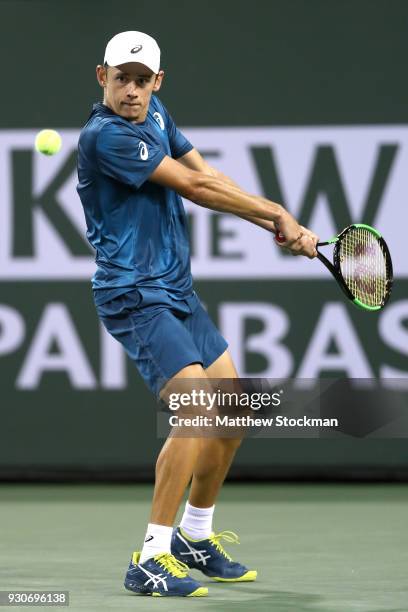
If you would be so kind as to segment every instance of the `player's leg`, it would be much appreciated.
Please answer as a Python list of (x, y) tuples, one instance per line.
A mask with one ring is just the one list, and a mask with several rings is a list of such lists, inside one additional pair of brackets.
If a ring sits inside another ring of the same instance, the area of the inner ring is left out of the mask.
[[(159, 530), (156, 535), (154, 525), (172, 527), (187, 485), (193, 475), (192, 489), (189, 499), (190, 505), (202, 508), (208, 508), (214, 505), (217, 494), (224, 480), (240, 440), (213, 438), (200, 438), (168, 437), (157, 459), (155, 485), (148, 531), (142, 553), (142, 559), (159, 551), (165, 545), (166, 529)], [(170, 391), (174, 389), (175, 381), (183, 379), (200, 379), (200, 387), (209, 392), (213, 390), (207, 381), (209, 375), (215, 378), (236, 378), (237, 374), (229, 354), (226, 350), (206, 371), (198, 364), (192, 364), (182, 369), (165, 385), (160, 394), (165, 401)], [(148, 539), (153, 535), (152, 541)]]
[[(190, 505), (202, 507), (208, 507), (214, 504), (218, 492), (224, 480), (235, 453), (241, 441), (232, 439), (214, 438), (199, 438), (169, 437), (164, 444), (157, 460), (155, 486), (150, 519), (151, 523), (170, 526), (174, 524), (175, 517), (186, 488), (193, 474), (192, 485), (189, 498)], [(164, 399), (168, 393), (168, 389), (173, 386), (175, 380), (184, 378), (201, 379), (201, 388), (206, 389), (206, 378), (237, 378), (237, 373), (229, 354), (226, 350), (205, 372), (200, 364), (193, 364), (186, 367), (176, 374), (162, 390), (161, 395)], [(208, 391), (211, 392), (211, 388), (208, 384)]]
[[(191, 479), (195, 466), (202, 461), (201, 456), (205, 449), (206, 443), (212, 442), (201, 438), (169, 437), (163, 446), (157, 460), (155, 478), (155, 483), (150, 522), (161, 525), (172, 526), (186, 488)], [(174, 385), (174, 381), (185, 378), (202, 379), (201, 387), (205, 389), (207, 376), (201, 364), (191, 364), (180, 371), (167, 383), (159, 395), (165, 399), (169, 390)], [(208, 385), (208, 391), (212, 390)]]
[[(212, 528), (212, 520), (215, 507), (215, 500), (229, 469), (236, 451), (242, 439), (207, 438), (202, 440), (203, 444), (198, 456), (198, 460), (194, 467), (192, 483), (189, 496), (180, 525), (173, 533), (172, 544), (172, 552), (179, 559), (185, 562), (192, 568), (199, 569), (214, 580), (226, 582), (235, 582), (252, 581), (256, 579), (258, 573), (233, 560), (224, 549), (220, 541), (224, 539), (229, 543), (239, 542), (236, 534), (232, 532), (223, 532), (215, 534)], [(237, 378), (238, 376), (229, 352), (225, 351), (222, 355), (206, 368), (205, 372), (209, 379), (230, 378)]]
[[(213, 438), (204, 439), (200, 453), (200, 460), (196, 462), (193, 472), (193, 477), (188, 500), (191, 506), (202, 508), (207, 508), (214, 505), (218, 493), (226, 476), (236, 452), (241, 443), (241, 439), (234, 439), (213, 437)], [(230, 379), (237, 378), (238, 374), (233, 363), (232, 359), (227, 349), (222, 355), (206, 368), (205, 372), (209, 379)]]
[[(162, 595), (171, 594), (175, 595), (206, 596), (209, 590), (187, 575), (185, 564), (181, 565), (171, 551), (171, 541), (175, 517), (186, 488), (190, 480), (201, 449), (201, 440), (197, 438), (179, 438), (170, 436), (166, 441), (157, 459), (155, 483), (150, 519), (141, 553), (134, 553), (125, 579), (125, 586), (130, 590), (136, 591), (147, 587), (151, 594), (156, 595), (159, 586)], [(207, 378), (201, 364), (192, 364), (180, 370), (169, 382), (169, 384), (180, 378)], [(166, 386), (160, 395), (166, 397)], [(165, 586), (157, 582), (164, 579)]]
[[(173, 302), (163, 290), (144, 289), (132, 291), (98, 306), (98, 313), (107, 330), (120, 341), (153, 393), (157, 395), (164, 384), (187, 366), (201, 362), (201, 356), (188, 331), (183, 324), (183, 318), (191, 314), (188, 305), (182, 302)], [(188, 568), (171, 554), (172, 522), (186, 486), (190, 480), (200, 441), (176, 440), (165, 445), (158, 462), (158, 484), (159, 498), (155, 500), (153, 518), (157, 523), (149, 524), (147, 540), (142, 552), (147, 553), (143, 559), (140, 552), (133, 552), (125, 577), (125, 587), (134, 592), (160, 596), (174, 595), (185, 596), (203, 596), (209, 591), (188, 575)], [(189, 376), (206, 376), (200, 364), (184, 373)], [(180, 453), (180, 442), (184, 442), (184, 453)]]

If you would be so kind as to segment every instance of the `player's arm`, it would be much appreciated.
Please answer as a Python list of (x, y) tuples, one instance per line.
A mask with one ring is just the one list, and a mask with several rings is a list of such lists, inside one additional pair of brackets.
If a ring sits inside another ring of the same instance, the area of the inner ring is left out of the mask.
[[(193, 149), (177, 160), (188, 168), (189, 168), (218, 178), (229, 184), (239, 188), (239, 186), (229, 177), (210, 165), (201, 155), (196, 149)], [(276, 232), (276, 227), (274, 221), (263, 219), (253, 216), (239, 214), (240, 217), (262, 228), (274, 233)]]
[(200, 171), (192, 170), (169, 156), (165, 156), (149, 177), (150, 181), (158, 183), (175, 191), (184, 197), (202, 206), (221, 212), (230, 213), (245, 217), (249, 216), (274, 222), (287, 240), (281, 245), (288, 248), (293, 254), (304, 255), (313, 259), (317, 254), (314, 242), (302, 229), (293, 216), (280, 205), (265, 198), (249, 194), (232, 184), (226, 182), (212, 175), (206, 174)]
[[(228, 176), (227, 176), (209, 164), (200, 154), (197, 149), (193, 149), (181, 157), (177, 160), (188, 168), (214, 176), (227, 183), (239, 189), (238, 185)], [(237, 215), (240, 217), (270, 232), (276, 233), (276, 227), (275, 222), (250, 215)], [(319, 241), (319, 237), (313, 232), (302, 225), (300, 227), (304, 235), (309, 236), (315, 245), (316, 246)], [(281, 247), (281, 242), (277, 244)]]
[[(269, 220), (261, 219), (253, 216), (245, 215), (237, 215), (242, 218), (270, 232), (272, 232), (275, 236), (277, 228), (274, 222)], [(239, 186), (229, 177), (212, 167), (207, 164), (212, 174), (222, 180), (237, 187)], [(319, 237), (312, 231), (304, 226), (300, 225), (300, 227), (304, 235), (309, 237), (313, 241), (315, 248), (319, 241)], [(281, 242), (277, 244), (281, 247)], [(297, 254), (296, 252), (293, 254)]]
[[(210, 165), (200, 154), (196, 149), (193, 149), (177, 160), (187, 167), (193, 170), (200, 171), (218, 178), (229, 184), (239, 188), (239, 186), (229, 177)], [(242, 218), (262, 228), (275, 234), (276, 230), (275, 222), (250, 215), (237, 215)], [(314, 232), (303, 226), (299, 226), (305, 235), (310, 237), (316, 247), (319, 240), (318, 236)]]
[(191, 201), (205, 207), (222, 212), (245, 216), (250, 216), (274, 222), (284, 234), (287, 240), (285, 244), (295, 252), (313, 257), (314, 253), (309, 244), (305, 245), (300, 227), (294, 218), (278, 204), (261, 197), (248, 194), (237, 187), (209, 174), (190, 169), (183, 164), (169, 157), (165, 156), (150, 176), (149, 180), (170, 188)]

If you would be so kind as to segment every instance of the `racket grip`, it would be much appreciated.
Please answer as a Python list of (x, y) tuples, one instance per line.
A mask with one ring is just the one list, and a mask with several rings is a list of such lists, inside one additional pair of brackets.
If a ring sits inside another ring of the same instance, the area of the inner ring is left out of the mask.
[(275, 238), (278, 243), (282, 243), (286, 241), (286, 239), (284, 235), (279, 231), (278, 230), (275, 234)]

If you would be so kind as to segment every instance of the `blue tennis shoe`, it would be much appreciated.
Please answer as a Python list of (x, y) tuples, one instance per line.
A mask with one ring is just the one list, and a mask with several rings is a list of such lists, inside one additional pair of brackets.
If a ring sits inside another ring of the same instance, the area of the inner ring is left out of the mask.
[(134, 552), (131, 559), (129, 567), (126, 574), (124, 584), (125, 588), (136, 593), (154, 596), (176, 596), (195, 597), (206, 596), (208, 593), (208, 589), (202, 586), (195, 580), (188, 575), (188, 566), (175, 558), (172, 554), (166, 553), (159, 554), (152, 558), (148, 559), (143, 563), (139, 565), (140, 552)]
[(213, 533), (208, 539), (200, 540), (193, 540), (186, 535), (179, 526), (173, 531), (171, 547), (172, 554), (180, 561), (186, 564), (190, 569), (198, 569), (213, 580), (224, 582), (243, 582), (256, 580), (257, 574), (257, 570), (250, 570), (242, 564), (233, 561), (221, 544), (221, 540), (239, 544), (238, 536), (234, 532), (228, 531), (224, 531), (217, 534)]

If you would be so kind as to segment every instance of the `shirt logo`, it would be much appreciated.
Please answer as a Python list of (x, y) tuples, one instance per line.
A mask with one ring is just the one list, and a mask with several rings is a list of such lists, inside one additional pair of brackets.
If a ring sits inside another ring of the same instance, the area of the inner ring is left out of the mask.
[(142, 141), (140, 141), (138, 145), (138, 147), (140, 154), (140, 158), (143, 160), (147, 160), (148, 158), (148, 151), (146, 143)]
[(164, 130), (165, 129), (164, 122), (162, 115), (158, 112), (156, 112), (152, 114), (154, 118), (159, 125), (162, 130)]
[(136, 45), (136, 46), (132, 48), (130, 52), (133, 54), (137, 53), (142, 50), (143, 46), (141, 45)]

